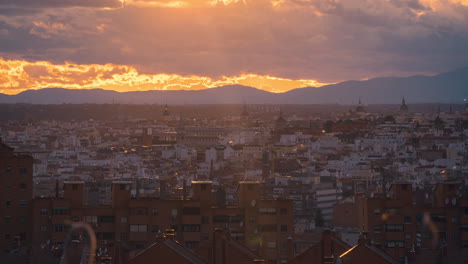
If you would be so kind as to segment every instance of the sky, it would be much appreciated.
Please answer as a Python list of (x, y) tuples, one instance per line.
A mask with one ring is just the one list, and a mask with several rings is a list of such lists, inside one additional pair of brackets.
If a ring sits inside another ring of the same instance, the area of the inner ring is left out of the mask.
[(26, 90), (56, 87), (81, 89), (100, 88), (121, 91), (156, 90), (184, 90), (203, 89), (232, 84), (246, 85), (272, 92), (282, 92), (301, 87), (313, 86), (317, 87), (346, 80), (360, 80), (384, 76), (409, 76), (419, 74), (430, 75), (468, 66), (468, 0), (39, 0), (0, 0), (0, 93), (15, 94)]

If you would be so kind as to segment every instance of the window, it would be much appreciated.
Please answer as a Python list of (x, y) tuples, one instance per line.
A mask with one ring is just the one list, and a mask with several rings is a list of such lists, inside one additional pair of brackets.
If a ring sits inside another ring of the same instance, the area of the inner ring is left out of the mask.
[(26, 190), (27, 186), (25, 183), (21, 183), (19, 186), (19, 189), (22, 190)]
[(99, 222), (102, 223), (114, 223), (115, 219), (115, 217), (113, 216), (99, 216)]
[(190, 225), (184, 225), (182, 226), (183, 230), (183, 232), (200, 232), (200, 225), (188, 224)]
[(446, 215), (444, 214), (437, 214), (433, 213), (432, 215), (431, 213), (431, 218), (433, 222), (438, 223), (445, 223), (446, 221)]
[(259, 208), (259, 213), (265, 215), (276, 215), (276, 208), (270, 207), (272, 208)]
[(202, 216), (202, 224), (209, 224), (209, 217), (207, 216)]
[(46, 208), (41, 208), (40, 211), (40, 216), (48, 216), (48, 209)]
[(374, 209), (374, 215), (376, 215), (376, 216), (381, 214), (381, 210), (379, 209)]
[(121, 233), (120, 236), (120, 240), (123, 241), (128, 241), (128, 233)]
[(397, 240), (399, 241), (388, 241), (386, 242), (386, 246), (389, 248), (402, 248), (404, 247), (404, 243), (405, 242)]
[(42, 232), (46, 232), (47, 230), (47, 225), (41, 225), (40, 229), (41, 231)]
[(159, 211), (158, 208), (152, 208), (151, 211), (151, 215), (154, 216), (158, 216), (159, 215)]
[(249, 223), (254, 224), (256, 222), (256, 218), (254, 216), (250, 216), (249, 219)]
[(25, 200), (20, 200), (19, 203), (19, 207), (22, 208), (26, 208), (27, 204), (27, 201)]
[(72, 216), (72, 221), (75, 222), (79, 222), (80, 221), (80, 217), (76, 216), (74, 216), (73, 218)]
[(5, 216), (4, 219), (4, 223), (6, 224), (10, 224), (11, 222), (11, 216)]
[(20, 168), (20, 174), (23, 176), (27, 174), (28, 173), (28, 169), (26, 168)]
[(85, 222), (88, 223), (93, 224), (97, 224), (98, 217), (96, 216), (86, 216), (85, 218)]
[(11, 208), (11, 201), (7, 200), (5, 203), (6, 208)]
[(6, 234), (5, 232), (5, 240), (10, 240), (11, 238), (11, 234), (7, 232)]
[(405, 233), (405, 240), (410, 240), (412, 236), (411, 233)]
[(69, 209), (67, 208), (53, 208), (53, 215), (68, 215), (69, 213)]
[(197, 247), (198, 247), (198, 242), (196, 241), (186, 241), (185, 246), (189, 249), (193, 249)]
[(147, 225), (140, 224), (136, 224), (134, 225), (130, 225), (130, 232), (147, 232)]
[(404, 230), (404, 226), (400, 224), (386, 224), (385, 226), (385, 230), (388, 232), (403, 232)]
[(155, 233), (159, 231), (159, 226), (157, 225), (152, 225), (151, 230), (151, 232)]
[(281, 208), (280, 211), (280, 215), (285, 216), (289, 213), (286, 212), (288, 211), (287, 208)]
[(142, 208), (132, 208), (132, 210), (131, 210), (133, 215), (147, 215), (147, 210), (148, 212), (147, 208), (146, 208), (140, 207)]
[(381, 226), (382, 225), (374, 225), (373, 227), (373, 231), (376, 233), (380, 233), (382, 229)]
[(454, 216), (451, 218), (451, 222), (454, 224), (456, 224), (460, 221), (458, 221), (458, 216)]
[(276, 241), (271, 241), (267, 242), (267, 248), (273, 249), (276, 248)]
[(64, 232), (65, 230), (65, 226), (62, 224), (54, 224), (54, 232)]
[(404, 219), (404, 223), (407, 224), (411, 224), (412, 223), (412, 219), (411, 216), (405, 216)]
[(127, 223), (128, 219), (128, 218), (124, 216), (120, 218), (120, 223), (125, 224)]
[(20, 224), (24, 224), (26, 222), (26, 218), (24, 216), (20, 216), (19, 218), (19, 222)]
[(283, 232), (287, 232), (288, 230), (287, 225), (281, 225), (280, 227), (280, 231)]

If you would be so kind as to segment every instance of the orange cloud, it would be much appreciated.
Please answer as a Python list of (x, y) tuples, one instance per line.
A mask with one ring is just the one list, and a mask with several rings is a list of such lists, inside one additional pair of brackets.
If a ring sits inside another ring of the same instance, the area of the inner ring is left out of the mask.
[(68, 62), (64, 64), (55, 64), (45, 61), (30, 62), (23, 60), (6, 60), (0, 57), (0, 93), (15, 94), (25, 90), (57, 87), (73, 89), (85, 89), (100, 88), (119, 91), (169, 90), (196, 90), (236, 84), (245, 85), (272, 92), (284, 92), (296, 88), (311, 86), (319, 87), (326, 84), (310, 79), (294, 80), (265, 75), (251, 74), (244, 74), (237, 76), (214, 78), (193, 75), (189, 76), (162, 73), (158, 74), (142, 74), (134, 67), (126, 65), (106, 64), (76, 64)]

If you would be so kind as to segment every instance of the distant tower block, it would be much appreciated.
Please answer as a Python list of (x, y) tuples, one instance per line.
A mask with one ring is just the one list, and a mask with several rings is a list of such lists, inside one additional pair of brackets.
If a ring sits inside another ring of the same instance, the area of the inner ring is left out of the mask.
[(402, 102), (400, 106), (400, 112), (408, 112), (409, 109), (405, 101), (405, 99), (403, 96), (402, 101)]
[(360, 113), (364, 113), (365, 112), (365, 108), (361, 101), (360, 97), (359, 99), (358, 106), (356, 108), (356, 112)]
[(466, 99), (464, 99), (465, 104), (464, 107), (464, 111), (467, 112), (468, 112), (468, 100)]
[(163, 116), (165, 116), (165, 117), (170, 115), (170, 112), (168, 110), (168, 105), (166, 104), (163, 112)]

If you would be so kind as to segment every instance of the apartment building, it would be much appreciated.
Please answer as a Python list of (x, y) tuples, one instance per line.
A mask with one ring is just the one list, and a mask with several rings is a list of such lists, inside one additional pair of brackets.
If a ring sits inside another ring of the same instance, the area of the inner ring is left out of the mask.
[[(367, 233), (372, 245), (397, 259), (404, 261), (411, 261), (418, 258), (419, 253), (430, 251), (441, 259), (451, 256), (456, 259), (468, 257), (468, 201), (466, 195), (466, 188), (463, 182), (439, 182), (434, 186), (432, 201), (428, 202), (415, 202), (414, 197), (415, 191), (410, 184), (393, 184), (387, 196), (373, 197), (356, 196), (354, 203), (339, 204), (334, 207), (335, 215), (340, 217), (336, 219), (335, 225), (346, 226), (350, 227), (354, 225), (363, 233)], [(357, 215), (353, 215), (355, 210)]]
[(40, 245), (45, 243), (49, 240), (59, 243), (64, 240), (68, 230), (67, 225), (70, 221), (83, 221), (92, 225), (97, 237), (98, 248), (105, 248), (112, 257), (116, 245), (129, 249), (143, 249), (154, 243), (159, 235), (167, 229), (175, 230), (175, 239), (187, 248), (195, 250), (202, 245), (213, 240), (214, 230), (219, 228), (229, 230), (232, 238), (244, 244), (251, 250), (265, 259), (267, 263), (285, 263), (287, 259), (287, 239), (293, 234), (293, 212), (292, 201), (288, 199), (263, 199), (260, 195), (260, 182), (240, 182), (238, 189), (239, 204), (235, 206), (215, 206), (213, 200), (212, 183), (208, 181), (194, 181), (191, 186), (192, 192), (191, 196), (162, 199), (158, 198), (136, 198), (131, 196), (130, 191), (131, 182), (117, 181), (112, 182), (112, 202), (111, 206), (90, 207), (83, 203), (84, 199), (84, 182), (64, 182), (64, 196), (60, 198), (37, 198), (33, 200), (32, 214), (34, 215), (33, 234), (33, 245)]

